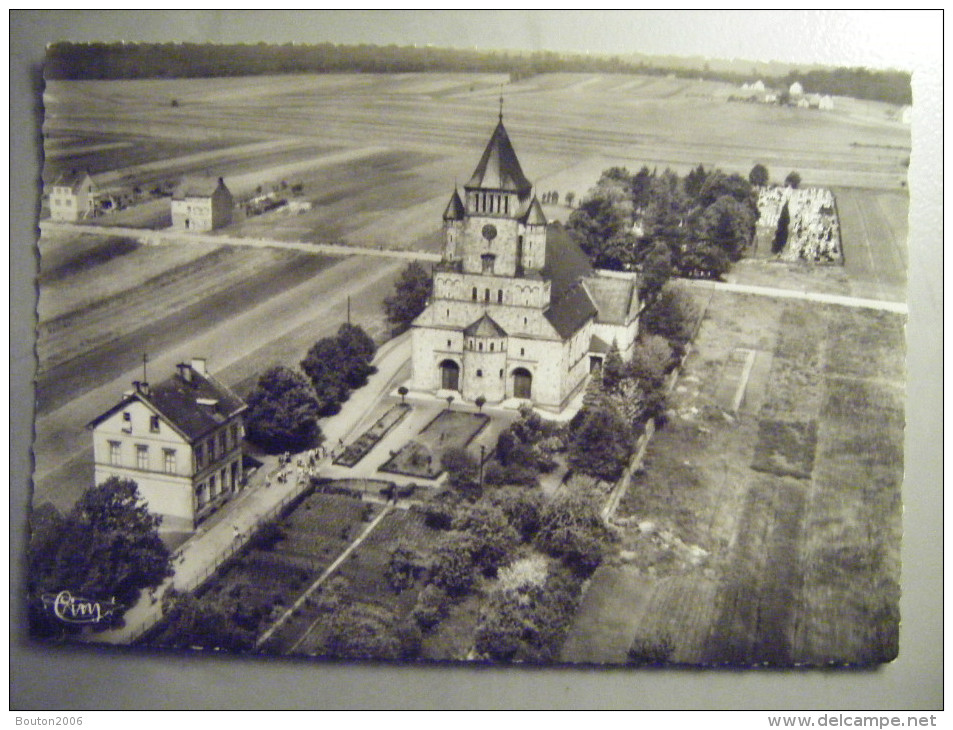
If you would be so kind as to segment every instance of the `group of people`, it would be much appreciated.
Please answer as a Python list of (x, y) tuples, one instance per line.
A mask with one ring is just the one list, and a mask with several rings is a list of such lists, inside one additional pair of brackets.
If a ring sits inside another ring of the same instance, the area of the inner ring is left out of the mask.
[(265, 483), (265, 487), (270, 487), (272, 478), (279, 484), (286, 484), (290, 478), (298, 482), (305, 478), (310, 479), (319, 475), (319, 463), (329, 455), (334, 456), (334, 450), (330, 451), (323, 446), (313, 448), (293, 456), (288, 451), (278, 456), (278, 470), (267, 477)]
[(777, 229), (783, 207), (787, 203), (789, 216), (787, 242), (778, 257), (785, 261), (836, 262), (841, 260), (841, 241), (834, 197), (830, 190), (825, 188), (809, 188), (771, 187), (761, 189), (759, 193), (759, 225)]

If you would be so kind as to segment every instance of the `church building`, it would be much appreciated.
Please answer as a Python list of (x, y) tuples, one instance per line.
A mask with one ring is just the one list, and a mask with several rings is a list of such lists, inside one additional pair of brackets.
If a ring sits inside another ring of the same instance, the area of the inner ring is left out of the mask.
[(526, 401), (545, 410), (560, 412), (584, 385), (590, 372), (600, 366), (614, 341), (624, 359), (630, 357), (638, 329), (639, 306), (635, 275), (592, 270), (587, 258), (559, 223), (550, 224), (522, 169), (503, 123), (501, 110), (500, 119), (473, 174), (460, 192), (455, 189), (443, 215), (445, 241), (442, 262), (435, 267), (430, 302), (412, 326), (413, 358), (412, 389), (472, 402), (481, 395), (487, 402)]

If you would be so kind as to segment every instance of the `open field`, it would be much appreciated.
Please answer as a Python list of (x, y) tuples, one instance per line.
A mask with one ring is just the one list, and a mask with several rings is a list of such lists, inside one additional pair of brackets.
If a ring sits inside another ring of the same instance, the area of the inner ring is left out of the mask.
[[(891, 660), (897, 653), (901, 517), (900, 490), (903, 474), (903, 317), (870, 310), (716, 293), (673, 396), (673, 418), (653, 438), (642, 475), (633, 480), (616, 513), (626, 527), (620, 559), (596, 573), (563, 654), (567, 661), (617, 661), (634, 639), (672, 639), (674, 661), (690, 663), (861, 664)], [(720, 394), (727, 378), (739, 382), (730, 358), (740, 348), (756, 353), (738, 411), (725, 410)], [(641, 608), (621, 620), (611, 608), (622, 596), (631, 594), (628, 602)]]

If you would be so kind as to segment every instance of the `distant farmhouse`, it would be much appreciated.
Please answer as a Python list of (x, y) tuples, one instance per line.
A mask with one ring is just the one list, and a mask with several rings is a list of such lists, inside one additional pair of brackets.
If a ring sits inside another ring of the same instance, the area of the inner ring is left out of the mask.
[(625, 359), (630, 357), (638, 330), (638, 299), (635, 276), (593, 271), (587, 258), (560, 225), (550, 225), (519, 162), (502, 121), (503, 114), (461, 196), (455, 189), (443, 216), (445, 236), (443, 259), (435, 270), (429, 304), (413, 324), (413, 389), (475, 401), (480, 395), (492, 404), (515, 399), (558, 412), (582, 388), (591, 370), (599, 368), (614, 341)]
[(86, 172), (77, 172), (73, 171), (59, 176), (52, 184), (49, 199), (50, 215), (53, 220), (62, 221), (77, 221), (92, 215), (96, 205), (97, 187), (91, 176)]
[(88, 424), (93, 434), (96, 485), (113, 476), (135, 480), (151, 512), (162, 515), (162, 531), (192, 531), (201, 520), (242, 487), (242, 447), (244, 435), (243, 416), (246, 406), (241, 399), (207, 372), (204, 359), (194, 359), (189, 363), (178, 364), (175, 375), (154, 386), (140, 381), (114, 406)]
[(185, 177), (174, 190), (171, 203), (172, 228), (180, 230), (209, 231), (228, 225), (232, 221), (233, 199), (222, 178), (198, 177)]

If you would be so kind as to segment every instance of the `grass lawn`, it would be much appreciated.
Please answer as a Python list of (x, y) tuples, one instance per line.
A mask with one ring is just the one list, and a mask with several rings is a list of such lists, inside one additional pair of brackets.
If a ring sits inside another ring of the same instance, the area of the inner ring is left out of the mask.
[(380, 467), (379, 471), (430, 479), (438, 477), (442, 472), (441, 458), (444, 452), (453, 448), (464, 448), (491, 421), (488, 415), (448, 410), (439, 413), (414, 439), (406, 444), (391, 458)]

